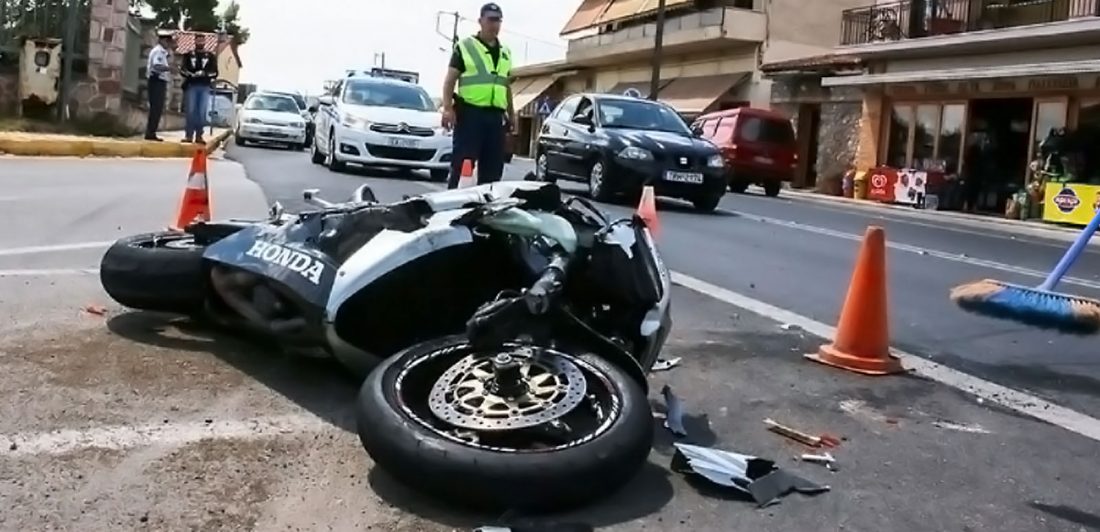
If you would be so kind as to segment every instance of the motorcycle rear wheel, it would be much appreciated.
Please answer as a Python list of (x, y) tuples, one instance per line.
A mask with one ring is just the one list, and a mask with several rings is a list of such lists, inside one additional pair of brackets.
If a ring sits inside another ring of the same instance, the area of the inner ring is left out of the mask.
[[(652, 413), (643, 388), (624, 371), (596, 356), (567, 354), (564, 349), (551, 350), (583, 372), (589, 398), (605, 392), (606, 398), (599, 409), (582, 401), (568, 414), (555, 418), (563, 420), (570, 416), (590, 416), (596, 429), (574, 440), (541, 448), (508, 448), (499, 441), (519, 441), (521, 432), (509, 430), (477, 433), (494, 439), (492, 443), (465, 439), (458, 430), (449, 433), (446, 429), (454, 427), (433, 414), (428, 402), (443, 397), (430, 387), (418, 386), (416, 381), (439, 381), (442, 371), (429, 376), (429, 368), (455, 367), (474, 355), (464, 337), (453, 336), (418, 344), (386, 360), (369, 375), (361, 390), (357, 407), (358, 430), (361, 442), (376, 464), (398, 481), (449, 504), (469, 509), (538, 512), (559, 511), (590, 504), (605, 498), (634, 478), (646, 461), (653, 443)], [(419, 366), (425, 366), (419, 378), (408, 376)], [(514, 417), (496, 421), (509, 427)]]
[(198, 314), (204, 308), (206, 297), (206, 282), (202, 256), (205, 247), (195, 243), (193, 235), (170, 231), (137, 235), (120, 239), (108, 249), (101, 261), (100, 278), (103, 288), (113, 300), (122, 305), (133, 309), (184, 314)]

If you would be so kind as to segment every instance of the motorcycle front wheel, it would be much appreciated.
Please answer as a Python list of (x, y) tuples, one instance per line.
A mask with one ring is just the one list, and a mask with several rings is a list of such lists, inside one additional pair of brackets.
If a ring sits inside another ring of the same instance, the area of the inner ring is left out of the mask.
[(197, 243), (192, 235), (181, 232), (168, 231), (137, 235), (120, 239), (109, 248), (101, 260), (100, 277), (102, 287), (113, 300), (126, 307), (142, 310), (186, 314), (194, 314), (202, 311), (206, 297), (206, 291), (203, 255), (205, 247)]
[(361, 442), (376, 464), (398, 481), (448, 503), (466, 508), (539, 512), (563, 510), (593, 503), (610, 495), (634, 477), (646, 461), (653, 442), (652, 414), (643, 388), (624, 371), (597, 356), (572, 352), (568, 349), (512, 344), (490, 353), (475, 352), (463, 336), (454, 336), (418, 344), (388, 359), (368, 376), (359, 395), (357, 418)]

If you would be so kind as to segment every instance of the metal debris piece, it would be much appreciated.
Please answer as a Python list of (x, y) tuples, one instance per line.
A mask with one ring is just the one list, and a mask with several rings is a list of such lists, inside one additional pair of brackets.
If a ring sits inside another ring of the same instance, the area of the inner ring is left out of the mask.
[(653, 365), (650, 371), (655, 372), (667, 371), (679, 365), (683, 357), (675, 357), (677, 358), (667, 359), (658, 358), (656, 362)]
[(662, 388), (661, 393), (665, 400), (667, 409), (664, 425), (664, 427), (677, 436), (687, 436), (687, 432), (683, 425), (683, 407), (678, 397), (674, 395), (670, 387), (667, 384)]
[(672, 462), (671, 469), (679, 473), (697, 475), (717, 485), (731, 488), (750, 496), (761, 508), (778, 502), (781, 497), (793, 491), (814, 495), (828, 491), (829, 487), (815, 484), (807, 480), (779, 469), (773, 461), (743, 454), (679, 443), (674, 443), (676, 450)]
[(781, 424), (769, 418), (763, 421), (768, 426), (768, 430), (804, 444), (813, 447), (819, 447), (823, 440), (819, 437), (810, 435)]
[(820, 464), (824, 466), (831, 471), (836, 471), (836, 460), (831, 454), (826, 452), (826, 453), (818, 455), (819, 454), (803, 454), (799, 457), (802, 461)]

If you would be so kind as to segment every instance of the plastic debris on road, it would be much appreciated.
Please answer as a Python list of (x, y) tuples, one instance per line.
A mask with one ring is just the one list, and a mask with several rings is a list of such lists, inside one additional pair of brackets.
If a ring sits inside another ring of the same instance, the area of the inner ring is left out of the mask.
[(798, 492), (808, 495), (816, 495), (830, 490), (829, 486), (822, 486), (780, 469), (773, 461), (739, 453), (679, 443), (674, 443), (676, 449), (670, 469), (682, 474), (694, 474), (716, 485), (730, 488), (747, 495), (753, 499), (760, 508), (778, 503), (782, 497), (792, 492)]
[(528, 524), (508, 526), (490, 526), (488, 525), (475, 528), (473, 532), (594, 532), (596, 528), (592, 525), (584, 523), (538, 523), (536, 524)]
[(107, 310), (104, 306), (95, 304), (89, 304), (83, 307), (83, 311), (88, 314), (99, 316), (103, 316), (107, 314)]
[(810, 435), (779, 423), (769, 418), (763, 421), (768, 427), (769, 431), (776, 433), (793, 440), (812, 447), (819, 447), (822, 443), (822, 438), (817, 436)]
[(673, 394), (671, 389), (667, 384), (662, 388), (661, 393), (665, 400), (667, 409), (664, 425), (669, 431), (678, 436), (688, 436), (687, 432), (683, 425), (683, 409), (682, 404), (677, 396)]
[(676, 358), (668, 359), (659, 358), (653, 365), (650, 371), (655, 372), (668, 371), (679, 365), (682, 360), (681, 356)]

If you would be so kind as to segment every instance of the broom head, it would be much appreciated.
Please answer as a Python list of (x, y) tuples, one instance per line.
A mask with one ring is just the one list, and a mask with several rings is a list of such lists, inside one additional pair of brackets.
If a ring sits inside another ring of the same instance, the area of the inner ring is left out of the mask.
[(950, 298), (963, 310), (995, 318), (1011, 320), (1044, 329), (1054, 330), (1069, 334), (1094, 334), (1100, 330), (1100, 301), (1082, 297), (1039, 290), (1034, 288), (987, 279), (954, 287), (950, 293)]

